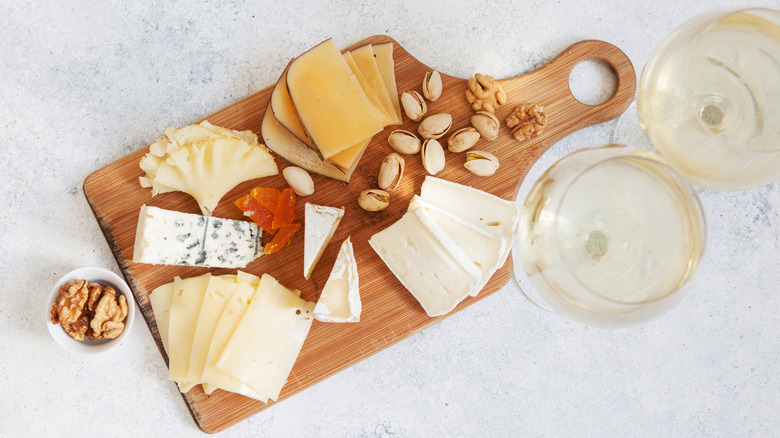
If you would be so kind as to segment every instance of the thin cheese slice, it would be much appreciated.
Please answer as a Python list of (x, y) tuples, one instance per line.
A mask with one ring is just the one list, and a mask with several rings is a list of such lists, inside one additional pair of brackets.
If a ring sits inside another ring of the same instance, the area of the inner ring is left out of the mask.
[(481, 276), (480, 281), (475, 289), (470, 295), (475, 297), (485, 285), (493, 274), (503, 263), (502, 259), (508, 244), (505, 238), (499, 234), (474, 225), (444, 210), (434, 206), (415, 195), (409, 205), (409, 212), (423, 207), (433, 222), (445, 232), (472, 261), (475, 266), (480, 270)]
[(353, 59), (369, 83), (379, 99), (384, 109), (386, 114), (390, 115), (392, 120), (392, 124), (399, 124), (402, 122), (397, 117), (389, 94), (374, 56), (372, 45), (368, 44), (357, 49), (351, 52)]
[(323, 322), (359, 322), (362, 308), (359, 292), (359, 281), (356, 261), (351, 242), (348, 237), (342, 244), (333, 268), (314, 309), (314, 318)]
[(369, 137), (356, 145), (337, 154), (331, 157), (329, 161), (343, 169), (354, 169), (357, 165), (363, 154), (367, 148), (372, 138)]
[(212, 338), (218, 322), (236, 286), (235, 277), (232, 279), (226, 276), (211, 276), (204, 294), (193, 338), (187, 380), (191, 382), (202, 382), (202, 376)]
[(427, 314), (432, 317), (448, 313), (475, 289), (480, 279), (480, 274), (469, 259), (445, 233), (429, 219), (424, 209), (418, 209), (412, 212), (406, 212), (401, 219), (385, 229), (373, 235), (369, 240), (370, 244), (391, 271), (419, 302)]
[(486, 230), (500, 234), (505, 238), (508, 244), (501, 257), (499, 267), (505, 263), (515, 238), (519, 224), (520, 210), (515, 202), (502, 199), (496, 196), (478, 189), (427, 175), (421, 187), (420, 197), (425, 201)]
[(400, 124), (402, 118), (400, 104), (395, 75), (393, 52), (393, 43), (386, 43), (372, 46), (377, 65), (379, 69), (390, 99), (396, 114), (396, 118)]
[(269, 275), (264, 274), (252, 300), (217, 362), (216, 367), (222, 371), (246, 384), (254, 390), (276, 401), (285, 383), (300, 352), (313, 320), (311, 314), (315, 304), (301, 299)]
[(258, 393), (240, 381), (224, 373), (216, 367), (216, 363), (234, 332), (249, 305), (249, 303), (257, 288), (259, 281), (253, 285), (243, 280), (247, 278), (241, 278), (241, 272), (239, 272), (239, 280), (219, 319), (212, 337), (203, 371), (202, 378), (204, 382), (204, 392), (209, 395), (217, 388), (237, 393), (262, 401), (267, 403), (267, 397)]
[(304, 275), (305, 279), (309, 279), (314, 268), (320, 259), (324, 251), (334, 234), (344, 214), (344, 208), (339, 208), (306, 203), (304, 222), (305, 227), (304, 242)]
[(383, 126), (391, 125), (393, 118), (386, 112), (381, 102), (372, 88), (370, 83), (365, 77), (355, 62), (350, 52), (347, 52), (343, 54), (345, 60), (361, 86), (364, 92), (378, 112), (378, 116), (382, 118), (382, 122)]
[(287, 86), (287, 74), (289, 67), (289, 63), (274, 88), (269, 104), (276, 120), (294, 136), (309, 147), (314, 148), (311, 140), (301, 124), (289, 93)]
[(173, 295), (173, 283), (167, 283), (156, 288), (152, 291), (149, 297), (158, 331), (163, 347), (167, 355), (169, 350), (168, 343), (169, 321)]
[(350, 167), (342, 168), (332, 162), (322, 159), (315, 150), (310, 148), (291, 133), (276, 120), (269, 105), (264, 116), (262, 124), (262, 135), (267, 147), (291, 163), (301, 167), (311, 172), (316, 173), (344, 182), (348, 182), (359, 160), (354, 160)]
[(174, 277), (172, 303), (170, 312), (168, 341), (169, 349), (168, 353), (169, 359), (169, 378), (179, 383), (181, 392), (187, 392), (192, 386), (192, 382), (188, 381), (189, 362), (195, 330), (205, 291), (211, 275), (206, 274), (201, 276), (182, 279), (178, 277)]
[(332, 39), (328, 39), (298, 57), (290, 64), (287, 76), (287, 86), (296, 111), (303, 126), (322, 157), (326, 159), (365, 140), (383, 129), (382, 120), (377, 117), (372, 105)]

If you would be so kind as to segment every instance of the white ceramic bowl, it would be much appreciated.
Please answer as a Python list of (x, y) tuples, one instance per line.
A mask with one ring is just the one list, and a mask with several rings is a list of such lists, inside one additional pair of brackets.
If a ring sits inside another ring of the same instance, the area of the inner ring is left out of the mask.
[[(66, 350), (73, 353), (90, 355), (103, 353), (119, 345), (128, 334), (134, 322), (135, 310), (135, 302), (131, 291), (127, 284), (121, 277), (106, 269), (94, 267), (83, 267), (72, 271), (64, 275), (53, 287), (46, 303), (45, 313), (46, 323), (49, 332), (56, 343)], [(59, 287), (74, 279), (82, 279), (97, 283), (114, 288), (118, 294), (126, 296), (128, 312), (124, 322), (125, 326), (124, 330), (116, 339), (102, 339), (78, 341), (70, 337), (64, 330), (60, 324), (52, 324), (50, 316), (51, 309), (59, 295)]]

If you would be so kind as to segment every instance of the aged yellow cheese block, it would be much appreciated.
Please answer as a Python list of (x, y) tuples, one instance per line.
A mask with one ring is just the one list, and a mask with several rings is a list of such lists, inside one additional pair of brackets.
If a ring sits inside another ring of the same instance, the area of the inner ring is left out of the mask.
[(287, 75), (287, 85), (294, 106), (304, 128), (322, 157), (327, 159), (379, 132), (383, 129), (382, 120), (378, 118), (373, 106), (332, 39), (328, 39), (298, 57), (290, 64)]
[(386, 113), (392, 116), (393, 124), (400, 124), (402, 120), (396, 118), (396, 113), (375, 58), (372, 45), (368, 44), (352, 51), (351, 54), (360, 70), (367, 80), (378, 97)]

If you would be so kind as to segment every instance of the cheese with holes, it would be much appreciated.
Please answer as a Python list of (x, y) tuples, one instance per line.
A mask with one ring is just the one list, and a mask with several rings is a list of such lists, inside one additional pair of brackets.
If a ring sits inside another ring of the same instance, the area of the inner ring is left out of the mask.
[(362, 308), (359, 292), (359, 281), (356, 261), (351, 242), (348, 237), (342, 244), (331, 272), (313, 312), (314, 318), (322, 322), (359, 322)]
[(261, 230), (253, 223), (178, 212), (144, 205), (140, 210), (134, 245), (133, 262), (138, 263), (232, 268), (242, 268), (263, 254), (263, 248), (261, 244)]
[(385, 43), (372, 46), (376, 62), (386, 88), (397, 118), (399, 124), (402, 120), (402, 116), (395, 74), (393, 52), (393, 43)]
[(372, 45), (368, 44), (350, 52), (355, 62), (377, 96), (383, 108), (385, 113), (389, 115), (392, 124), (399, 124), (402, 122), (396, 116), (395, 110), (375, 58)]
[(173, 283), (167, 283), (156, 288), (150, 293), (149, 298), (152, 308), (158, 332), (166, 354), (169, 350), (168, 343), (169, 320), (173, 294)]
[(433, 222), (437, 226), (452, 239), (471, 260), (474, 265), (480, 272), (480, 280), (476, 288), (470, 295), (475, 296), (485, 285), (496, 270), (503, 265), (503, 258), (509, 242), (501, 235), (470, 223), (447, 211), (434, 206), (415, 195), (409, 205), (410, 212), (423, 207)]
[(518, 230), (520, 213), (518, 206), (515, 202), (502, 199), (494, 195), (472, 187), (430, 176), (426, 176), (421, 188), (420, 198), (430, 204), (447, 211), (487, 231), (499, 234), (508, 242), (499, 261), (499, 267), (503, 266), (508, 256)]
[(305, 279), (309, 279), (314, 268), (320, 259), (324, 251), (334, 234), (344, 214), (344, 208), (339, 208), (306, 203), (305, 208), (304, 227), (305, 225), (304, 244), (304, 275)]
[(297, 295), (280, 284), (268, 274), (263, 274), (255, 294), (216, 364), (217, 369), (241, 381), (260, 394), (276, 401), (291, 371), (305, 340), (313, 320), (311, 313), (315, 304), (301, 299)]
[(287, 75), (287, 85), (294, 107), (305, 130), (322, 157), (326, 159), (365, 140), (383, 129), (382, 120), (378, 118), (373, 106), (355, 77), (332, 39), (328, 39), (298, 57), (290, 64)]
[(447, 313), (477, 288), (480, 278), (480, 272), (452, 239), (434, 223), (424, 209), (418, 209), (405, 213), (401, 219), (385, 229), (375, 234), (369, 239), (369, 243), (392, 272), (417, 300), (429, 316), (439, 316)]

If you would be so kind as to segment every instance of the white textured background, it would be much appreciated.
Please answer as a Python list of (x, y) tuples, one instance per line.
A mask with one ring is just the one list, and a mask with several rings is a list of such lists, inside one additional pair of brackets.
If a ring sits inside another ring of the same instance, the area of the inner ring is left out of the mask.
[[(289, 59), (331, 35), (341, 47), (375, 34), (389, 34), (418, 59), (442, 72), (466, 78), (478, 71), (505, 78), (538, 68), (576, 40), (603, 39), (623, 49), (639, 71), (661, 37), (687, 18), (727, 1), (662, 0), (643, 2), (583, 0), (575, 1), (325, 2), (288, 1), (280, 2), (236, 1), (214, 3), (142, 1), (3, 1), (0, 6), (0, 436), (202, 436), (172, 383), (143, 319), (139, 317), (124, 345), (102, 357), (76, 357), (58, 348), (46, 331), (45, 297), (59, 276), (81, 265), (118, 269), (83, 196), (81, 186), (86, 175), (152, 142), (166, 127), (189, 124), (275, 82)], [(666, 316), (641, 326), (616, 330), (592, 329), (535, 308), (512, 285), (437, 325), (229, 429), (221, 436), (778, 436), (780, 430), (780, 193), (777, 184), (741, 193), (702, 193), (710, 229), (706, 262), (690, 295)], [(567, 152), (608, 141), (614, 121), (577, 132), (553, 147), (532, 172), (532, 178)], [(597, 75), (587, 75), (578, 85), (596, 83)], [(778, 9), (779, 1), (755, 1)]]

